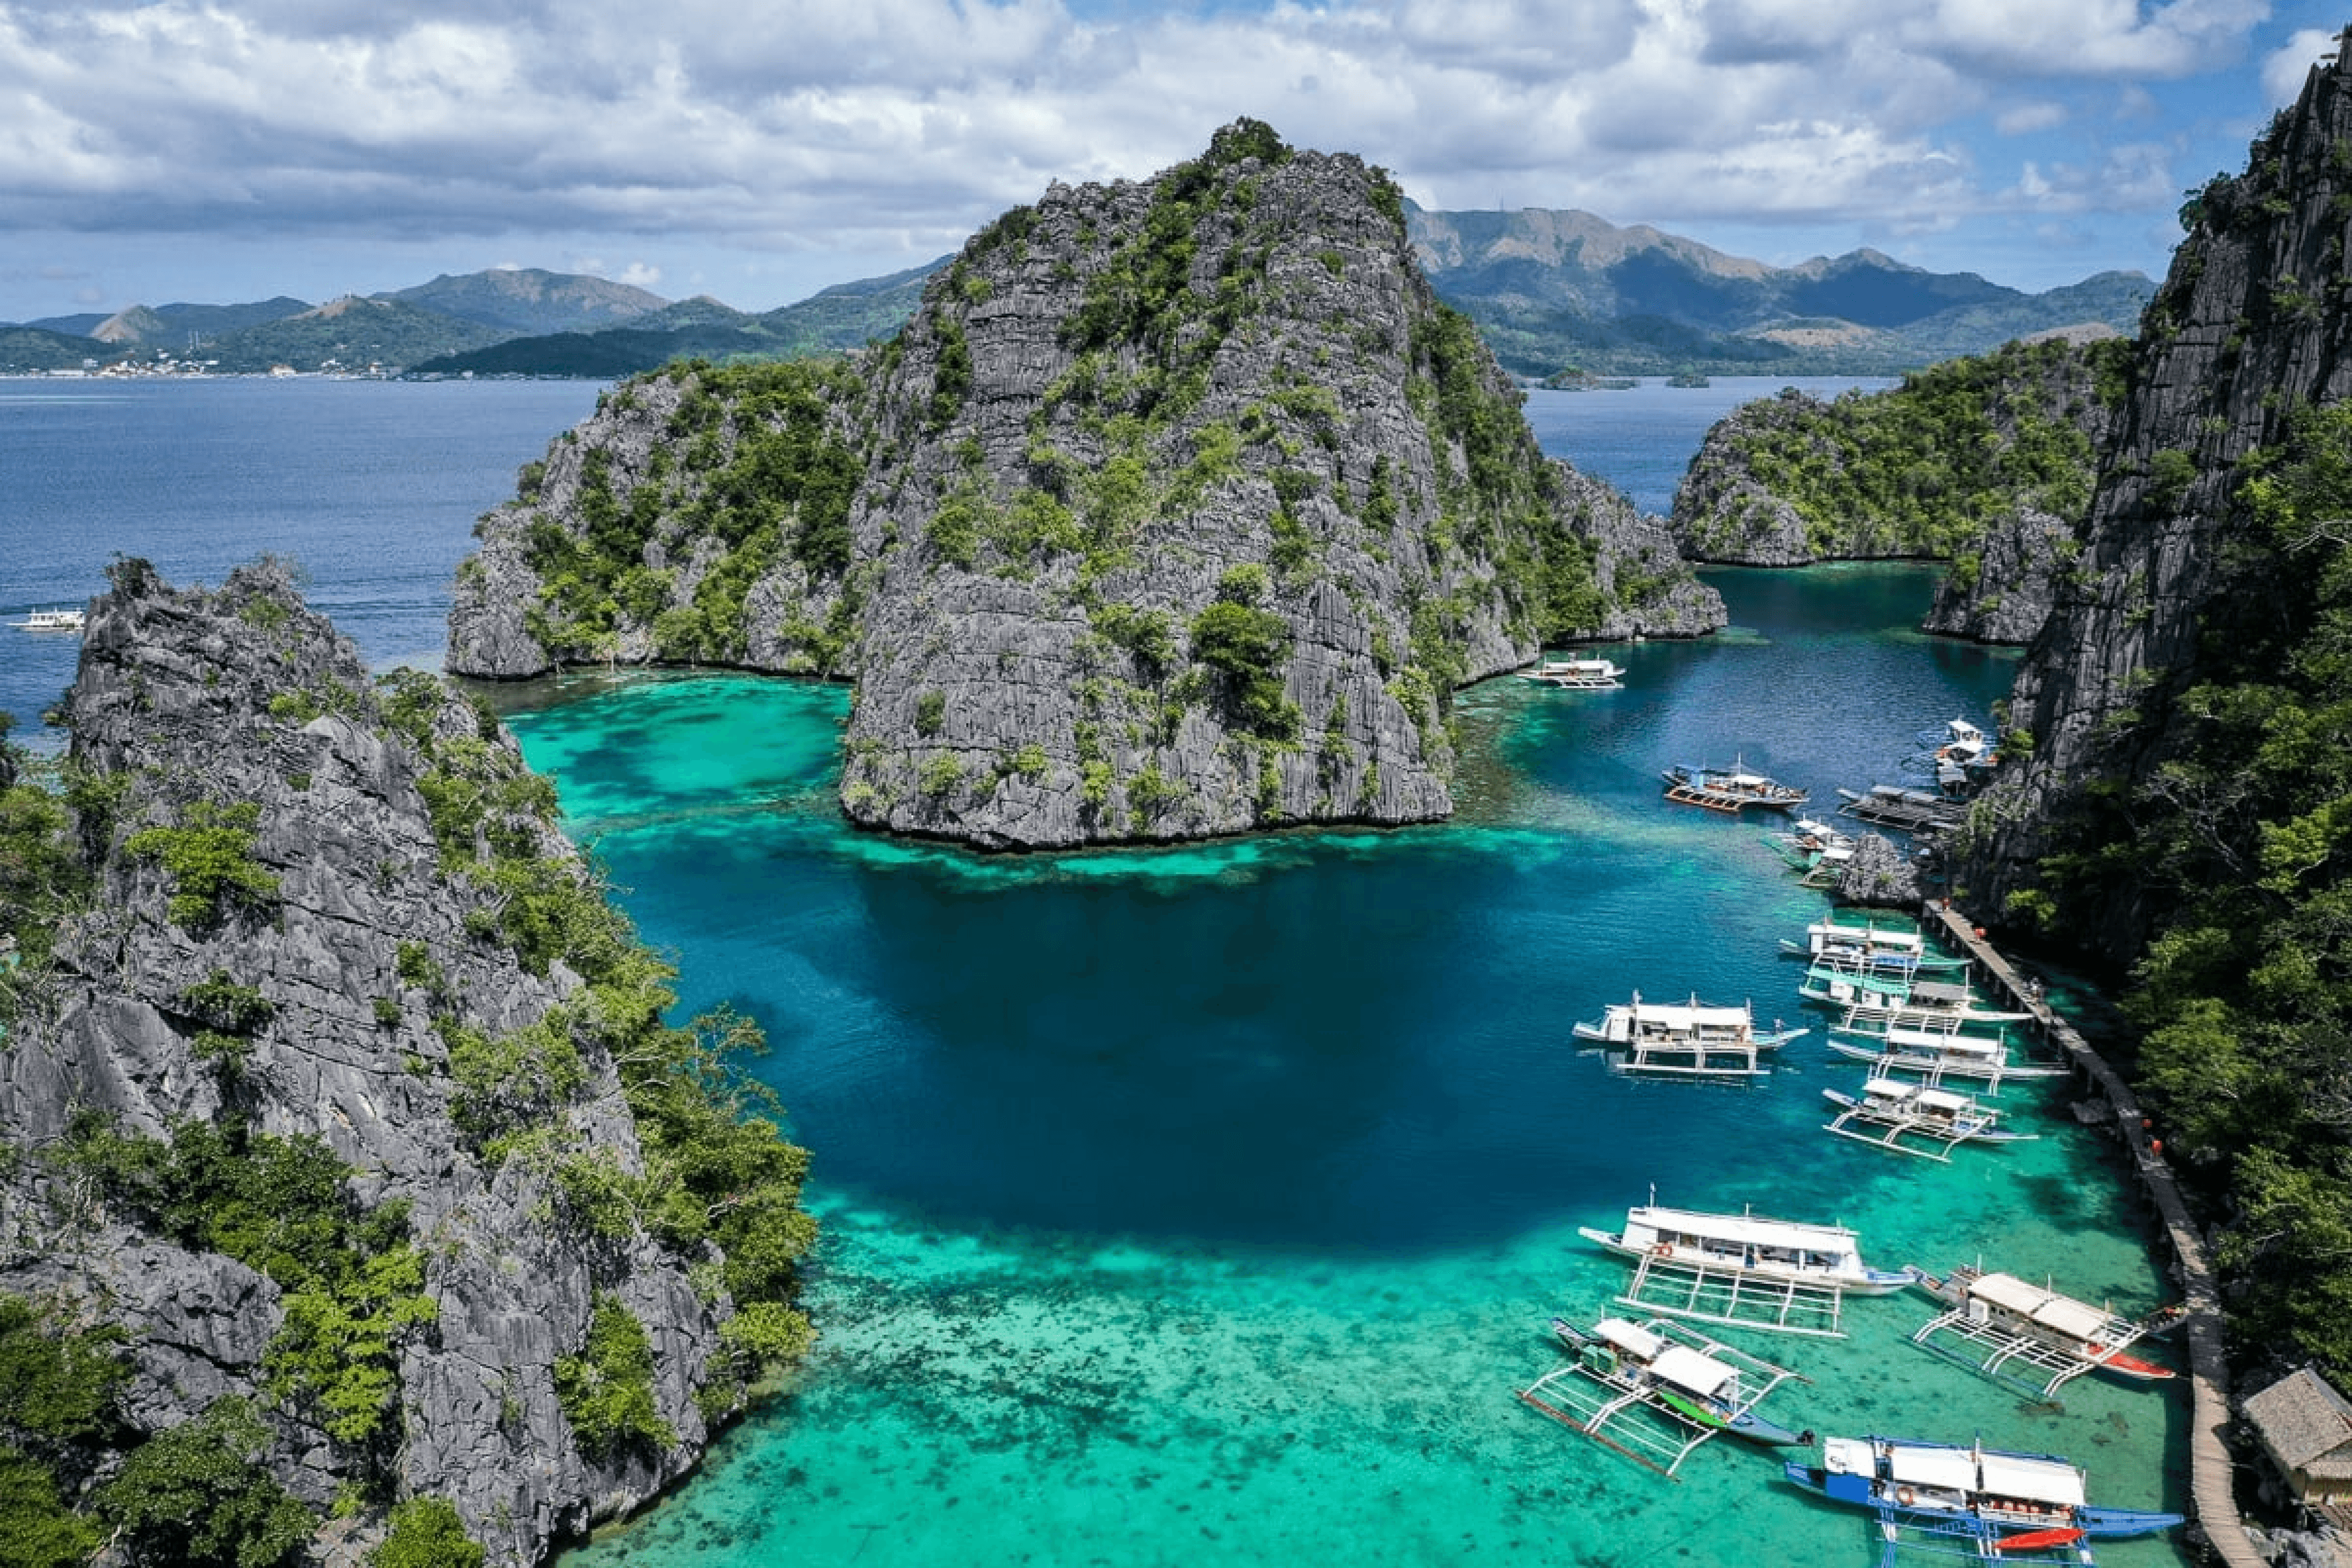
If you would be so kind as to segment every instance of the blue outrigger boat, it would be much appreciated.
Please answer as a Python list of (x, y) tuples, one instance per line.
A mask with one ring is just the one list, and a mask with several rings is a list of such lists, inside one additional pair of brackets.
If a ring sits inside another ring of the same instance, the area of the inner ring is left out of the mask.
[(2155, 1534), (2184, 1522), (2181, 1514), (2089, 1505), (2084, 1470), (2060, 1457), (1871, 1436), (1824, 1440), (1821, 1466), (1787, 1462), (1788, 1479), (1832, 1501), (1874, 1512), (1886, 1547), (1881, 1564), (1893, 1568), (1904, 1549), (1972, 1555), (1985, 1561), (2091, 1563), (2089, 1540)]

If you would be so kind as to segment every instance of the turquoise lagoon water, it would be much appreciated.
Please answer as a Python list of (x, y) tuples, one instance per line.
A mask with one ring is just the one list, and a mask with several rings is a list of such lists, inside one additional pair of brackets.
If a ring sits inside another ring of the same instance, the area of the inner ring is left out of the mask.
[[(761, 1019), (774, 1048), (761, 1064), (814, 1154), (824, 1238), (808, 1284), (823, 1342), (788, 1391), (726, 1436), (681, 1493), (570, 1556), (572, 1568), (788, 1563), (1759, 1563), (1875, 1561), (1870, 1529), (1785, 1484), (1776, 1459), (1722, 1439), (1699, 1450), (1672, 1483), (1523, 1407), (1512, 1393), (1557, 1364), (1546, 1321), (1605, 1314), (1628, 1274), (1576, 1234), (1645, 1200), (1853, 1224), (1875, 1264), (1984, 1262), (2138, 1310), (2167, 1299), (2140, 1208), (2107, 1144), (2064, 1117), (2063, 1091), (2012, 1085), (2002, 1098), (2042, 1139), (1931, 1165), (1826, 1137), (1822, 1090), (1859, 1078), (1814, 1032), (1758, 1088), (1627, 1081), (1574, 1046), (1568, 1026), (1628, 994), (1754, 1003), (1762, 1018), (1803, 1013), (1777, 943), (1826, 907), (1778, 868), (1759, 826), (1663, 805), (1659, 767), (1738, 757), (1816, 793), (1898, 777), (1917, 730), (1986, 708), (2008, 686), (2009, 658), (1917, 636), (1929, 578), (1910, 567), (1718, 574), (1737, 625), (1716, 640), (1612, 649), (1632, 670), (1624, 691), (1566, 694), (1499, 679), (1463, 694), (1468, 740), (1457, 821), (1391, 833), (1303, 833), (1204, 847), (994, 859), (851, 834), (833, 808), (833, 761), (845, 697), (824, 686), (705, 676), (578, 682), (526, 694), (512, 720), (534, 764), (557, 773), (572, 831), (604, 859), (646, 937), (679, 955), (686, 1007), (730, 1002)], [(1957, 1369), (1904, 1342), (1930, 1308), (1907, 1296), (1848, 1302), (1842, 1342), (1724, 1331), (1727, 1341), (1803, 1373), (1764, 1407), (1789, 1425), (2063, 1452), (2088, 1467), (2098, 1499), (2181, 1506), (2184, 1399), (2084, 1378), (2053, 1409)], [(2109, 1564), (2183, 1563), (2172, 1542), (2105, 1544)]]

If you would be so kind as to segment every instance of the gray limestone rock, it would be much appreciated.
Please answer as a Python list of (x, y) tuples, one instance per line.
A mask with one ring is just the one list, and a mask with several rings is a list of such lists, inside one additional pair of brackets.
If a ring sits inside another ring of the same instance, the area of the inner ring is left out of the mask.
[(2060, 574), (2076, 559), (2081, 546), (2073, 525), (2048, 513), (2028, 509), (1999, 521), (1988, 528), (1967, 572), (1951, 572), (1941, 581), (1922, 628), (1932, 633), (1961, 637), (1986, 643), (2019, 645), (2029, 643), (2047, 618), (2058, 595)]
[(1878, 833), (1859, 834), (1852, 857), (1840, 870), (1835, 889), (1839, 902), (1858, 907), (1918, 910), (1922, 897), (1917, 868), (1890, 839)]
[(1005, 848), (1195, 837), (1318, 822), (1432, 820), (1452, 811), (1451, 690), (1531, 660), (1546, 642), (1700, 634), (1724, 624), (1721, 602), (1616, 492), (1540, 456), (1510, 384), (1464, 319), (1440, 306), (1412, 257), (1393, 183), (1351, 156), (1294, 151), (1247, 121), (1223, 130), (1206, 155), (1147, 182), (1054, 187), (972, 238), (897, 340), (835, 374), (757, 378), (682, 372), (628, 384), (530, 478), (530, 492), (485, 522), (482, 552), (461, 573), (447, 668), (491, 677), (534, 673), (551, 661), (707, 661), (852, 680), (841, 804), (859, 825)]
[[(303, 605), (279, 568), (241, 568), (217, 591), (174, 592), (131, 562), (93, 609), (69, 708), (75, 761), (126, 781), (112, 818), (83, 825), (98, 856), (98, 898), (60, 933), (57, 959), (0, 1052), (0, 1142), (23, 1155), (0, 1188), (0, 1288), (68, 1302), (130, 1331), (136, 1373), (126, 1408), (142, 1429), (175, 1425), (226, 1394), (257, 1398), (278, 1437), (269, 1466), (297, 1496), (322, 1510), (350, 1476), (351, 1458), (297, 1405), (263, 1400), (265, 1352), (280, 1321), (280, 1287), (246, 1265), (153, 1235), (46, 1156), (72, 1140), (75, 1116), (95, 1111), (122, 1133), (167, 1138), (174, 1125), (234, 1114), (258, 1134), (320, 1139), (349, 1166), (361, 1202), (405, 1204), (439, 1320), (401, 1348), (396, 1491), (448, 1498), (496, 1563), (535, 1563), (561, 1539), (637, 1506), (693, 1465), (709, 1434), (698, 1402), (730, 1303), (692, 1279), (709, 1250), (677, 1253), (640, 1228), (604, 1237), (568, 1222), (548, 1165), (520, 1157), (489, 1164), (457, 1124), (448, 1044), (457, 1027), (498, 1035), (542, 1020), (582, 985), (559, 962), (535, 973), (489, 933), (494, 890), (443, 869), (418, 748), (384, 721), (380, 696), (353, 647)], [(581, 1349), (597, 1290), (625, 1300), (651, 1334), (658, 1409), (679, 1440), (663, 1452), (600, 1458), (583, 1452), (556, 1399), (554, 1363)], [(184, 923), (169, 913), (174, 876), (131, 844), (140, 828), (188, 820), (199, 805), (253, 808), (253, 858), (276, 890)], [(639, 1172), (642, 1153), (611, 1062), (593, 1045), (582, 1047), (585, 1084), (550, 1145)], [(190, 989), (215, 975), (255, 989), (268, 1009), (231, 1071), (198, 1038), (213, 1021)], [(512, 742), (443, 689), (428, 720), (437, 733), (498, 750)], [(334, 1534), (326, 1557), (352, 1562), (373, 1537), (366, 1528)], [(550, 833), (538, 848), (583, 877), (570, 849)]]

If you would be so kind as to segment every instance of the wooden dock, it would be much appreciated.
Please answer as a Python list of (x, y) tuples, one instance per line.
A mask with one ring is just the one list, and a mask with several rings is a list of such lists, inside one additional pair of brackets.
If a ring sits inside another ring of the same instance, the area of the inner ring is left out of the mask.
[(2081, 1075), (2100, 1090), (2172, 1245), (2176, 1275), (2187, 1303), (2181, 1330), (2189, 1346), (2193, 1398), (2191, 1440), (2193, 1518), (2210, 1554), (2231, 1568), (2267, 1568), (2237, 1512), (2232, 1488), (2232, 1460), (2223, 1435), (2232, 1418), (2221, 1305), (2206, 1247), (2131, 1089), (2063, 1016), (2059, 1015), (1968, 921), (1946, 904), (1929, 911), (1944, 936), (1969, 956), (1978, 971), (2032, 1013), (2048, 1038), (2061, 1048)]

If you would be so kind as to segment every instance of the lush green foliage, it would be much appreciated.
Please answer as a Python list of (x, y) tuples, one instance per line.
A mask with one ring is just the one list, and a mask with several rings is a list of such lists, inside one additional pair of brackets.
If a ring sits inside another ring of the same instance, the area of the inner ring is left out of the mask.
[(1264, 568), (1250, 564), (1229, 570), (1221, 584), (1219, 597), (1195, 616), (1191, 629), (1192, 655), (1223, 677), (1233, 713), (1241, 727), (1264, 738), (1295, 740), (1301, 720), (1297, 707), (1284, 697), (1283, 669), (1292, 643), (1289, 625), (1282, 616), (1257, 605), (1265, 586)]
[(644, 1326), (617, 1297), (602, 1290), (594, 1296), (586, 1343), (581, 1352), (558, 1359), (553, 1370), (558, 1400), (583, 1451), (598, 1458), (631, 1448), (661, 1449), (676, 1445), (676, 1433), (659, 1414), (653, 1386), (655, 1368), (650, 1341)]
[(68, 1500), (102, 1448), (122, 1434), (114, 1401), (131, 1373), (121, 1359), (122, 1335), (110, 1328), (71, 1330), (17, 1296), (0, 1294), (0, 1562), (29, 1568), (61, 1568), (88, 1562), (104, 1534), (98, 1521), (71, 1509)]
[(2219, 1247), (2238, 1338), (2282, 1358), (2315, 1357), (2340, 1382), (2352, 1379), (2352, 793), (2343, 764), (2352, 751), (2352, 403), (2295, 414), (2289, 440), (2242, 470), (2241, 524), (2224, 560), (2237, 588), (2208, 612), (2194, 681), (2171, 699), (2148, 691), (2133, 744), (2168, 732), (2168, 760), (2134, 793), (2118, 779), (2094, 782), (2087, 813), (2069, 825), (2069, 849), (2043, 862), (2044, 888), (2029, 895), (2056, 925), (2095, 919), (2120, 888), (2166, 911), (2141, 963), (2128, 1009), (2146, 1030), (2139, 1077), (2169, 1150), (2201, 1184), (2221, 1223)]
[(445, 1498), (423, 1496), (405, 1500), (390, 1510), (388, 1535), (368, 1556), (368, 1568), (480, 1568), (486, 1558), (485, 1549), (467, 1535), (455, 1508)]
[(196, 1419), (157, 1434), (131, 1453), (121, 1471), (98, 1495), (100, 1510), (117, 1530), (131, 1563), (187, 1565), (192, 1568), (276, 1568), (299, 1553), (313, 1530), (313, 1518), (258, 1463), (268, 1444), (268, 1431), (247, 1406), (236, 1400), (221, 1400)]
[(435, 1321), (438, 1309), (423, 1289), (423, 1259), (408, 1238), (406, 1205), (394, 1204), (362, 1211), (344, 1184), (350, 1173), (320, 1139), (254, 1133), (241, 1123), (189, 1122), (176, 1127), (169, 1142), (122, 1135), (87, 1116), (78, 1125), (68, 1162), (90, 1175), (117, 1206), (142, 1215), (155, 1230), (188, 1248), (223, 1253), (270, 1277), (281, 1288), (284, 1321), (268, 1350), (266, 1367), (273, 1394), (312, 1411), (333, 1437), (363, 1458), (380, 1459), (398, 1436), (398, 1356), (401, 1344)]
[(1791, 395), (1745, 409), (1734, 452), (1755, 479), (1804, 520), (1808, 545), (1819, 557), (1891, 553), (1943, 559), (1968, 552), (1993, 520), (2030, 506), (2072, 522), (2084, 516), (2096, 475), (2087, 425), (2130, 347), (2118, 338), (2078, 348), (2053, 339), (1937, 365), (1907, 376), (1900, 386), (1880, 394), (1849, 393), (1826, 405)]
[(59, 918), (87, 897), (92, 879), (74, 837), (68, 831), (68, 809), (58, 797), (36, 784), (19, 782), (0, 790), (0, 952), (13, 949), (14, 960), (0, 956), (0, 1031), (16, 1017), (24, 993), (47, 972)]
[(250, 800), (226, 805), (198, 800), (187, 805), (178, 825), (149, 826), (131, 836), (124, 847), (132, 856), (159, 862), (174, 883), (168, 913), (174, 922), (193, 930), (212, 926), (233, 910), (254, 911), (268, 908), (278, 893), (278, 881), (255, 857), (259, 807)]
[[(746, 651), (745, 605), (751, 585), (789, 555), (818, 578), (839, 578), (853, 554), (849, 511), (864, 470), (856, 455), (833, 431), (830, 411), (851, 399), (856, 385), (837, 364), (753, 363), (725, 368), (690, 361), (663, 374), (686, 390), (647, 472), (620, 481), (601, 447), (583, 452), (577, 529), (541, 514), (527, 528), (525, 558), (541, 578), (541, 594), (528, 620), (535, 636), (558, 658), (609, 658), (624, 626), (651, 629), (661, 658), (684, 661), (740, 659)], [(662, 542), (671, 561), (685, 557), (698, 540), (714, 541), (723, 552), (684, 604), (675, 604), (676, 572), (647, 565), (647, 545)]]

